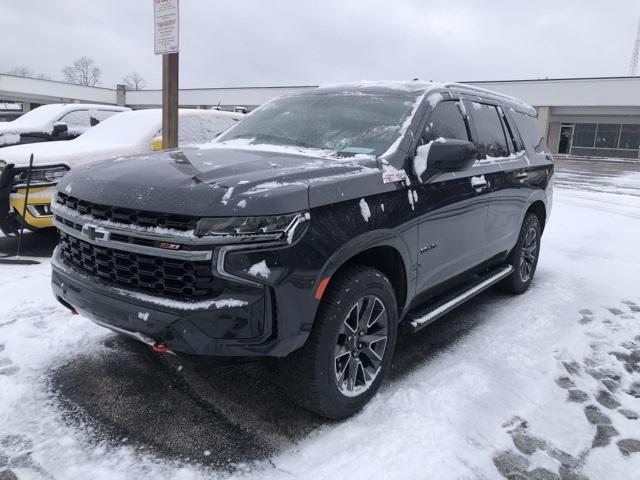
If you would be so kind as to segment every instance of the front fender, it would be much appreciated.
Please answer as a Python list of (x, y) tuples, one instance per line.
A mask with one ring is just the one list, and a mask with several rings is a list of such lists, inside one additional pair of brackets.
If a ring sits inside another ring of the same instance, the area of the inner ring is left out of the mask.
[(396, 250), (400, 255), (404, 264), (404, 269), (406, 276), (407, 293), (404, 306), (400, 310), (404, 311), (409, 299), (414, 296), (416, 283), (416, 261), (417, 241), (415, 230), (411, 234), (412, 228), (401, 233), (386, 229), (380, 229), (366, 232), (352, 239), (343, 245), (328, 258), (321, 269), (314, 286), (314, 292), (318, 291), (323, 281), (328, 278), (330, 285), (331, 279), (340, 268), (357, 255), (376, 247), (390, 247)]

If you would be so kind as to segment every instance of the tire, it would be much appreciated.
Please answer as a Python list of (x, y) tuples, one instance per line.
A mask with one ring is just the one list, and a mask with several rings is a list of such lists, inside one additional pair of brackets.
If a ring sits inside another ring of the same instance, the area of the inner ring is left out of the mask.
[(344, 419), (359, 411), (374, 396), (390, 366), (396, 342), (398, 317), (395, 294), (387, 277), (377, 269), (353, 264), (334, 276), (321, 302), (311, 333), (304, 346), (279, 362), (279, 372), (282, 386), (289, 397), (304, 408), (330, 419)]
[(507, 263), (513, 267), (513, 273), (499, 284), (502, 290), (514, 294), (523, 294), (529, 287), (534, 277), (539, 257), (541, 234), (541, 227), (538, 217), (532, 213), (528, 213), (524, 219), (518, 239), (514, 248), (510, 254)]

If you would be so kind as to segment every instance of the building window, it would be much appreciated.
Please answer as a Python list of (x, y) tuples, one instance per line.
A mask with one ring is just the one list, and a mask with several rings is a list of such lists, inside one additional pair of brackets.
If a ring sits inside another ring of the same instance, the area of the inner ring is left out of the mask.
[(625, 125), (622, 125), (619, 143), (619, 149), (636, 149), (640, 148), (640, 125), (634, 125), (629, 124)]
[(597, 124), (580, 123), (576, 123), (575, 128), (573, 140), (573, 147), (593, 148), (595, 143), (595, 138), (596, 134)]
[(618, 141), (620, 134), (620, 124), (598, 124), (595, 142), (595, 148), (612, 148), (614, 149), (618, 147)]

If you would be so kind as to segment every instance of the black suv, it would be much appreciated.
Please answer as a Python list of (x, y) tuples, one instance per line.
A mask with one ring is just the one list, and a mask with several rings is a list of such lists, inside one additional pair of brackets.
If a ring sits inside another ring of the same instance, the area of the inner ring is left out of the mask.
[(465, 85), (409, 82), (334, 86), (314, 89), (268, 102), (208, 145), (98, 163), (67, 174), (60, 183), (52, 209), (61, 240), (53, 256), (52, 286), (55, 296), (65, 306), (114, 331), (137, 338), (159, 351), (221, 357), (278, 357), (283, 387), (303, 406), (329, 418), (344, 418), (359, 410), (374, 395), (390, 365), (399, 328), (413, 333), (496, 282), (512, 293), (522, 293), (530, 286), (536, 267), (542, 233), (551, 208), (553, 163), (537, 124), (535, 110), (519, 100)]

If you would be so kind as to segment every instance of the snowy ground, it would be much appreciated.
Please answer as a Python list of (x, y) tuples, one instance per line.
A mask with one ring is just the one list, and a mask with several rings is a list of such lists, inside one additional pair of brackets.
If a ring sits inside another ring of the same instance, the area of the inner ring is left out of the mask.
[[(415, 336), (401, 339), (391, 377), (379, 394), (362, 413), (343, 423), (327, 423), (291, 405), (273, 384), (269, 365), (209, 366), (190, 360), (151, 354), (146, 348), (122, 339), (58, 307), (50, 295), (48, 260), (36, 266), (0, 266), (0, 478), (48, 479), (201, 478), (306, 478), (555, 479), (628, 480), (640, 477), (640, 250), (640, 169), (634, 166), (560, 162), (552, 217), (543, 238), (542, 255), (534, 284), (527, 294), (514, 298), (491, 290)], [(52, 248), (53, 236), (27, 239), (28, 253), (43, 256)], [(0, 238), (0, 251), (13, 248), (9, 239)]]

